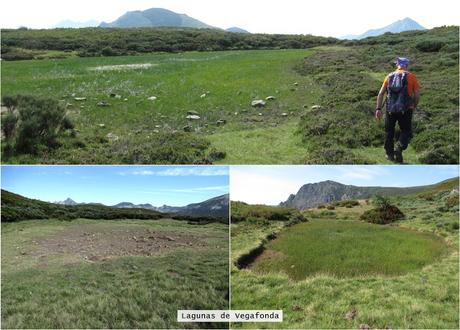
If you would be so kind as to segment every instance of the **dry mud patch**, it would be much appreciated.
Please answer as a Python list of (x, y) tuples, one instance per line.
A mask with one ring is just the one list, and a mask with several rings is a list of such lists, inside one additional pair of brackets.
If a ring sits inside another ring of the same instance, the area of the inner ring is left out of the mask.
[(127, 256), (150, 256), (162, 254), (174, 249), (182, 247), (188, 247), (197, 248), (207, 246), (202, 235), (199, 236), (183, 233), (160, 231), (150, 228), (136, 226), (132, 228), (126, 227), (105, 228), (92, 225), (85, 225), (77, 227), (69, 228), (42, 239), (36, 241), (36, 255), (42, 258), (51, 255), (69, 255), (73, 257), (81, 258), (87, 261), (93, 262), (106, 260), (111, 258)]

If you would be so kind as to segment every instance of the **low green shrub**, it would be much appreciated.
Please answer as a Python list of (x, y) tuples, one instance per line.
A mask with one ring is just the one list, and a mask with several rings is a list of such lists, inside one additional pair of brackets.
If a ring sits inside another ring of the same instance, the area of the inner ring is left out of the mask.
[(337, 146), (328, 146), (326, 142), (322, 149), (316, 148), (316, 144), (312, 143), (313, 148), (308, 155), (308, 158), (305, 160), (305, 164), (344, 164), (367, 163), (362, 159), (361, 159), (353, 154), (351, 150), (343, 147)]
[(381, 196), (375, 196), (372, 201), (375, 208), (364, 212), (360, 217), (361, 220), (371, 223), (378, 224), (389, 224), (398, 220), (404, 219), (406, 217), (403, 213), (397, 206), (391, 205), (388, 199)]
[(205, 158), (205, 153), (210, 144), (209, 141), (202, 137), (186, 133), (177, 132), (175, 133), (160, 133), (156, 134), (149, 140), (139, 140), (121, 139), (115, 143), (110, 147), (111, 153), (115, 158), (120, 159), (123, 163), (144, 164), (191, 164), (199, 162)]
[(36, 154), (40, 151), (54, 149), (60, 146), (59, 138), (66, 130), (73, 129), (73, 124), (67, 116), (64, 108), (56, 100), (39, 98), (32, 96), (27, 96), (19, 95), (14, 97), (6, 96), (3, 99), (3, 103), (8, 104), (15, 111), (9, 111), (2, 117), (2, 130), (5, 137), (5, 142), (11, 146), (12, 150), (18, 154)]
[(259, 223), (265, 221), (285, 221), (287, 225), (292, 225), (301, 222), (307, 221), (306, 217), (296, 209), (264, 205), (251, 205), (241, 202), (232, 202), (231, 204), (232, 216), (231, 214), (232, 223), (245, 222)]
[(336, 215), (337, 214), (333, 211), (329, 210), (324, 210), (319, 213), (319, 216), (324, 217), (335, 217)]
[(425, 40), (418, 42), (415, 46), (416, 49), (423, 52), (438, 52), (444, 45), (444, 43), (440, 41), (436, 40)]
[(341, 201), (337, 201), (333, 203), (336, 206), (351, 208), (359, 205), (359, 202), (356, 200), (345, 200)]

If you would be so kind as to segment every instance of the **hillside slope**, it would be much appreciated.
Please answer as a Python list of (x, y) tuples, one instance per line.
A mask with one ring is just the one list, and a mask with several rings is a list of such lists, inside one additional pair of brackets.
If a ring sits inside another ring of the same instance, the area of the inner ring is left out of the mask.
[[(228, 216), (229, 194), (224, 194), (226, 195), (217, 196), (204, 201), (190, 204), (183, 206), (173, 206), (165, 205), (157, 207), (149, 203), (141, 204), (136, 204), (129, 202), (122, 202), (106, 207), (128, 209), (143, 209), (157, 211), (163, 213), (185, 215), (195, 217), (211, 217), (227, 218)], [(64, 201), (60, 202), (56, 202), (56, 204), (65, 205), (101, 205), (103, 204), (91, 203), (77, 203), (70, 198), (68, 198)]]
[(211, 217), (228, 218), (229, 214), (229, 194), (218, 196), (199, 203), (193, 203), (179, 209), (177, 213), (181, 215), (196, 216)]
[(395, 69), (393, 62), (397, 56), (406, 56), (412, 61), (408, 69), (416, 74), (421, 86), (421, 99), (413, 117), (413, 138), (409, 145), (417, 153), (418, 162), (426, 164), (458, 164), (459, 158), (458, 140), (459, 66), (459, 27), (438, 27), (430, 30), (406, 32), (395, 34), (386, 34), (378, 37), (344, 43), (345, 47), (322, 48), (312, 56), (306, 57), (297, 69), (300, 74), (313, 78), (321, 86), (322, 94), (318, 101), (319, 108), (310, 109), (305, 112), (299, 124), (299, 131), (308, 150), (307, 163), (322, 164), (341, 163), (372, 163), (376, 161), (359, 152), (366, 148), (381, 148), (381, 155), (380, 159), (384, 160), (383, 140), (384, 136), (384, 121), (375, 121), (374, 114), (377, 96), (385, 76)]
[(100, 205), (87, 204), (79, 205), (60, 205), (27, 198), (17, 194), (12, 193), (2, 189), (1, 192), (1, 221), (9, 222), (14, 221), (34, 219), (44, 219), (55, 218), (68, 220), (77, 218), (98, 219), (158, 219), (168, 216), (152, 210), (138, 209), (121, 209)]
[(375, 195), (380, 195), (388, 197), (392, 197), (437, 191), (441, 189), (453, 189), (458, 186), (458, 178), (454, 178), (432, 185), (400, 188), (398, 187), (362, 187), (350, 185), (346, 185), (332, 181), (327, 181), (316, 183), (312, 183), (303, 185), (296, 194), (291, 194), (285, 202), (279, 204), (283, 207), (293, 207), (301, 210), (336, 201), (351, 199), (367, 199)]

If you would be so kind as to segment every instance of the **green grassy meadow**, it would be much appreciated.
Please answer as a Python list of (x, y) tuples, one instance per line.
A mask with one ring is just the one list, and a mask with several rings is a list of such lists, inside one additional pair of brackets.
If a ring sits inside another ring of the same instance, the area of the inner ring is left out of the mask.
[[(144, 221), (140, 220), (104, 221), (79, 219), (71, 221), (49, 220), (33, 220), (2, 224), (2, 328), (171, 328), (228, 327), (224, 324), (192, 323), (180, 324), (176, 322), (177, 309), (228, 309), (228, 226), (220, 224), (190, 225), (184, 222), (171, 220)], [(162, 236), (167, 235), (175, 241), (164, 240), (169, 247), (161, 245), (149, 249), (146, 233)], [(110, 243), (101, 247), (97, 239), (91, 240), (94, 236), (103, 239), (111, 239)], [(127, 240), (137, 240), (130, 251), (126, 250)], [(71, 242), (85, 239), (92, 243), (83, 246)], [(191, 243), (178, 244), (186, 240)]]
[[(446, 191), (433, 191), (426, 194), (398, 197), (391, 199), (405, 214), (406, 218), (391, 225), (382, 226), (358, 222), (360, 214), (372, 207), (366, 203), (350, 208), (336, 206), (331, 210), (314, 208), (303, 213), (310, 221), (287, 227), (280, 221), (272, 221), (255, 223), (241, 222), (232, 225), (232, 251), (231, 304), (233, 309), (250, 309), (256, 306), (261, 309), (282, 309), (284, 313), (284, 323), (234, 323), (231, 328), (423, 328), (449, 329), (459, 328), (458, 310), (459, 306), (458, 199), (457, 194), (457, 205), (449, 209), (444, 206)], [(266, 249), (246, 268), (238, 269), (236, 265), (239, 259), (261, 245)]]
[[(394, 69), (393, 61), (398, 54), (410, 57), (412, 62), (410, 69), (419, 77), (422, 88), (420, 105), (414, 114), (413, 138), (408, 150), (404, 154), (406, 164), (458, 164), (458, 26), (380, 36), (359, 41), (342, 41), (317, 38), (317, 43), (297, 44), (301, 49), (267, 41), (281, 36), (251, 36), (265, 42), (246, 48), (237, 43), (227, 50), (174, 52), (171, 44), (170, 53), (149, 51), (144, 46), (154, 45), (148, 38), (148, 32), (182, 43), (193, 34), (196, 38), (193, 50), (216, 49), (199, 47), (201, 41), (197, 36), (204, 31), (173, 31), (165, 30), (139, 31), (146, 40), (133, 38), (131, 46), (137, 46), (139, 52), (125, 50), (104, 57), (89, 46), (109, 32), (110, 38), (92, 46), (99, 48), (106, 44), (117, 50), (121, 40), (137, 30), (27, 31), (5, 32), (6, 52), (39, 52), (30, 60), (2, 61), (2, 96), (28, 95), (58, 100), (74, 127), (60, 133), (58, 141), (28, 153), (16, 148), (19, 132), (4, 127), (2, 154), (4, 163), (181, 164), (203, 163), (246, 164), (387, 164), (383, 149), (384, 125), (373, 118), (376, 97), (385, 76)], [(264, 100), (271, 95), (264, 108), (251, 107), (252, 100)], [(224, 44), (227, 36), (235, 42), (234, 36), (216, 34), (214, 39)], [(66, 52), (61, 48), (69, 42), (74, 45)], [(187, 114), (198, 115), (200, 119), (187, 119)], [(74, 43), (81, 37), (88, 43)], [(47, 42), (50, 33), (56, 36)], [(42, 48), (32, 49), (34, 43)]]
[(322, 220), (315, 220), (307, 223), (303, 223), (286, 229), (274, 240), (267, 243), (265, 252), (255, 262), (253, 266), (254, 271), (264, 273), (276, 271), (286, 273), (291, 279), (300, 280), (316, 274), (321, 274), (340, 277), (349, 277), (367, 275), (399, 275), (416, 270), (432, 262), (443, 255), (446, 247), (442, 239), (432, 234), (420, 233), (393, 227), (386, 227), (352, 221)]
[[(190, 52), (178, 54), (157, 54), (133, 56), (82, 58), (73, 57), (57, 60), (39, 60), (6, 62), (2, 63), (2, 95), (26, 94), (56, 98), (62, 101), (75, 124), (80, 147), (66, 145), (44, 159), (31, 156), (12, 157), (6, 162), (53, 162), (106, 163), (119, 162), (121, 156), (113, 157), (115, 153), (120, 153), (132, 143), (147, 144), (160, 135), (183, 131), (184, 126), (191, 125), (195, 136), (211, 138), (210, 150), (215, 149), (226, 152), (235, 162), (250, 161), (249, 154), (262, 143), (276, 150), (261, 154), (256, 161), (262, 163), (272, 163), (280, 152), (285, 156), (277, 162), (301, 162), (304, 155), (295, 135), (295, 128), (290, 122), (300, 116), (305, 106), (312, 106), (320, 92), (311, 79), (300, 75), (294, 69), (294, 65), (310, 54), (312, 50), (272, 50), (261, 51)], [(274, 96), (276, 100), (268, 101), (264, 109), (253, 109), (250, 102), (256, 99), (264, 99), (268, 96)], [(202, 118), (191, 123), (186, 119), (187, 111), (196, 111)], [(240, 136), (240, 153), (234, 153), (235, 145), (227, 142)], [(247, 138), (237, 132), (253, 132), (254, 137), (258, 135), (258, 129), (261, 133), (261, 138)], [(120, 67), (116, 66), (149, 64), (144, 68)], [(108, 102), (111, 106), (99, 107), (98, 102)], [(216, 125), (217, 120), (226, 120), (226, 125)], [(271, 137), (282, 141), (276, 145), (271, 142)], [(85, 101), (75, 101), (75, 97), (86, 97)], [(152, 96), (158, 97), (155, 101), (147, 100)], [(109, 97), (113, 93), (120, 97)], [(287, 129), (276, 130), (287, 125)]]

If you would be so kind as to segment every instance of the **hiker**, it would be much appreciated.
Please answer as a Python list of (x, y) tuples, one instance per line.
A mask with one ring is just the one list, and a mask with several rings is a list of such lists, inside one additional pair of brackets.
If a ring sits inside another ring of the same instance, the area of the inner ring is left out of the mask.
[[(420, 96), (420, 86), (415, 74), (408, 71), (409, 59), (402, 57), (398, 57), (396, 61), (397, 69), (386, 77), (381, 88), (377, 98), (377, 104), (375, 112), (375, 117), (379, 120), (383, 117), (382, 109), (385, 94), (387, 94), (386, 101), (385, 130), (385, 138), (384, 147), (387, 159), (399, 163), (403, 163), (403, 158), (402, 153), (407, 147), (412, 136), (412, 120), (413, 112), (416, 108), (419, 102)], [(394, 138), (396, 121), (398, 122), (400, 129), (399, 141), (397, 142), (395, 147)]]

